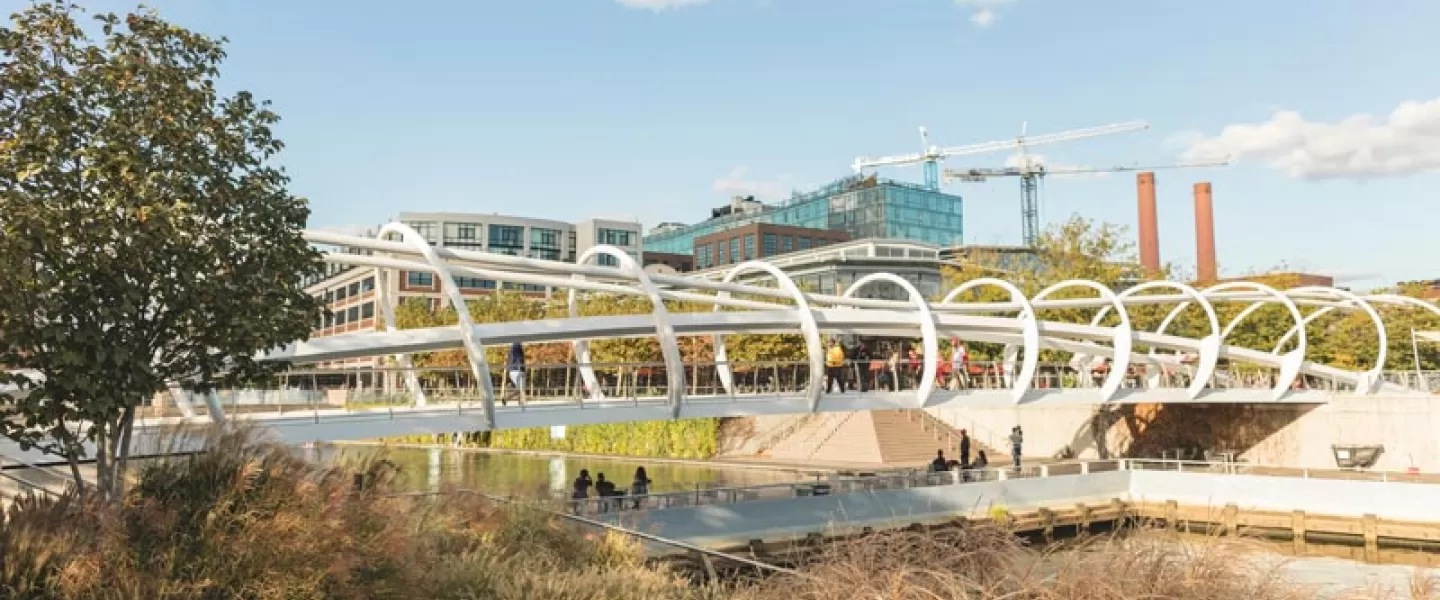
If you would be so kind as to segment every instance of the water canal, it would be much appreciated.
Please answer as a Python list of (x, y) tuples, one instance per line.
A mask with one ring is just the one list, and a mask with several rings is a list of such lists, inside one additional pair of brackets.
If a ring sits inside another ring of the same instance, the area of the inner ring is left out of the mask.
[(813, 479), (815, 475), (789, 469), (754, 467), (716, 463), (665, 461), (648, 461), (644, 459), (490, 452), (438, 448), (355, 446), (326, 446), (320, 451), (323, 459), (362, 460), (368, 457), (384, 457), (399, 466), (399, 487), (411, 491), (437, 491), (443, 488), (475, 489), (499, 495), (533, 499), (560, 499), (568, 497), (571, 483), (582, 469), (587, 469), (593, 478), (601, 473), (622, 487), (628, 487), (637, 467), (644, 466), (652, 482), (651, 493), (663, 493), (706, 488), (752, 486)]
[[(636, 467), (645, 465), (656, 493), (713, 487), (752, 486), (814, 479), (814, 474), (794, 470), (691, 462), (647, 461), (643, 459), (485, 452), (439, 448), (356, 446), (326, 446), (316, 452), (322, 460), (348, 461), (384, 457), (399, 466), (399, 486), (409, 491), (437, 491), (446, 487), (477, 489), (501, 495), (539, 500), (565, 498), (579, 469), (588, 469), (593, 476), (602, 473), (615, 481), (628, 483)], [(1286, 550), (1288, 544), (1257, 542), (1256, 567), (1275, 569), (1291, 582), (1313, 587), (1318, 597), (1343, 597), (1347, 592), (1388, 590), (1393, 598), (1410, 598), (1409, 587), (1417, 576), (1440, 577), (1440, 554), (1416, 551), (1398, 561), (1406, 564), (1369, 564), (1347, 556), (1359, 556), (1357, 549), (1311, 543), (1306, 556), (1291, 556)], [(1395, 553), (1387, 553), (1385, 558), (1394, 560)]]

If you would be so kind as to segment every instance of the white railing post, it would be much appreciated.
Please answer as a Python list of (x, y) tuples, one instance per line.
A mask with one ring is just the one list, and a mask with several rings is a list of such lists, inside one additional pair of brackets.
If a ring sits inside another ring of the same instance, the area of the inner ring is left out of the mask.
[(1045, 478), (1049, 476), (1049, 465), (1045, 464), (1039, 465), (1039, 475), (1041, 478)]
[(1080, 472), (1083, 476), (1089, 474), (1090, 470), (1090, 463), (1088, 461), (1080, 463)]
[(1004, 481), (1008, 480), (1008, 471), (1005, 469), (996, 469), (997, 477), (997, 481)]

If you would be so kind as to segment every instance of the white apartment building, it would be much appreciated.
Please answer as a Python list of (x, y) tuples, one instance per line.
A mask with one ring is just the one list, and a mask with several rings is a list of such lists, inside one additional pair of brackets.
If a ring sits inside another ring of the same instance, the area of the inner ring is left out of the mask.
[[(403, 212), (393, 219), (408, 225), (434, 246), (547, 260), (571, 262), (594, 245), (607, 244), (621, 248), (638, 261), (642, 261), (641, 238), (642, 229), (640, 222), (608, 219), (590, 219), (576, 223), (492, 214)], [(383, 322), (383, 309), (375, 304), (376, 272), (370, 268), (328, 269), (321, 279), (307, 286), (307, 292), (324, 300), (330, 311), (311, 335), (317, 337), (373, 330)], [(388, 278), (387, 296), (395, 306), (412, 298), (424, 298), (437, 307), (441, 304), (441, 288), (433, 273), (406, 270)], [(541, 297), (552, 291), (543, 287), (482, 278), (456, 277), (456, 284), (464, 295), (478, 295), (500, 290), (513, 290)], [(618, 264), (612, 256), (599, 256), (594, 259), (595, 264), (614, 266)], [(350, 367), (371, 366), (373, 358), (345, 362)]]

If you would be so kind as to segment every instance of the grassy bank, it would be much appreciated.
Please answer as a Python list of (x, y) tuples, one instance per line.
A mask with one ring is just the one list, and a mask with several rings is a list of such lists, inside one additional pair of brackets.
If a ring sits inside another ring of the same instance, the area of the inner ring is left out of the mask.
[[(1158, 536), (1095, 540), (1080, 550), (1050, 556), (1027, 547), (1001, 530), (979, 527), (933, 536), (894, 534), (827, 546), (800, 567), (800, 574), (698, 585), (667, 569), (646, 567), (632, 543), (615, 535), (585, 532), (529, 509), (499, 508), (473, 496), (395, 497), (386, 492), (394, 471), (384, 460), (363, 461), (348, 468), (326, 468), (307, 463), (285, 448), (249, 443), (242, 435), (215, 440), (212, 452), (146, 467), (118, 505), (82, 505), (72, 498), (20, 501), (0, 521), (0, 597), (23, 599), (302, 599), (421, 598), (460, 599), (795, 600), (847, 598), (938, 599), (1211, 599), (1284, 600), (1313, 597), (1310, 591), (1278, 580), (1273, 567), (1258, 568), (1243, 544), (1218, 541), (1189, 543)], [(1418, 598), (1440, 598), (1417, 583)], [(364, 487), (353, 488), (357, 474)]]
[[(481, 433), (464, 433), (459, 441), (462, 447), (559, 452), (617, 456), (689, 459), (709, 459), (717, 453), (720, 420), (707, 418), (569, 426), (563, 438), (553, 439), (549, 428), (534, 428), (501, 430), (485, 435)], [(385, 440), (397, 443), (425, 444), (438, 443), (449, 436), (416, 435), (391, 438)]]

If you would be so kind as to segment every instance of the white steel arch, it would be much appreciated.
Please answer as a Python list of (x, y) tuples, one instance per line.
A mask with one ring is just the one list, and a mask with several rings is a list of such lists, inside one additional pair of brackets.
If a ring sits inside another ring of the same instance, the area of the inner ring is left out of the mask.
[(923, 360), (922, 377), (916, 393), (916, 406), (922, 408), (926, 406), (934, 388), (939, 356), (938, 332), (929, 303), (912, 283), (893, 273), (872, 273), (856, 281), (843, 292), (842, 297), (847, 299), (870, 283), (880, 281), (892, 283), (905, 290), (916, 309), (916, 313), (922, 335)]
[(1022, 401), (1034, 378), (1038, 367), (1040, 340), (1038, 318), (1029, 300), (1019, 288), (1010, 282), (994, 278), (978, 278), (963, 283), (948, 293), (939, 304), (946, 305), (955, 304), (954, 300), (962, 294), (982, 286), (991, 286), (1003, 289), (1010, 295), (1010, 299), (1021, 307), (1016, 318), (1022, 326), (1023, 361), (1018, 374), (1014, 370), (1013, 345), (1005, 345), (1004, 367), (1011, 380), (1012, 399), (1017, 404)]
[[(442, 292), (457, 314), (457, 324), (460, 330), (467, 360), (480, 391), (487, 425), (494, 426), (494, 396), (493, 387), (482, 341), (476, 336), (466, 301), (455, 283), (449, 266), (420, 234), (409, 226), (399, 222), (391, 222), (382, 226), (376, 237), (382, 238), (391, 233), (400, 234), (402, 243), (410, 244), (430, 265), (440, 279)], [(393, 325), (393, 317), (387, 325)]]
[[(1129, 288), (1118, 294), (1117, 299), (1122, 302), (1143, 292), (1155, 289), (1169, 289), (1178, 291), (1190, 298), (1169, 315), (1157, 329), (1157, 333), (1163, 333), (1171, 318), (1184, 310), (1191, 301), (1198, 303), (1204, 311), (1212, 333), (1200, 340), (1196, 372), (1187, 391), (1191, 399), (1196, 399), (1209, 382), (1218, 362), (1222, 333), (1218, 318), (1213, 306), (1205, 296), (1191, 286), (1179, 282), (1161, 281), (1148, 281)], [(1111, 308), (1107, 306), (1101, 308), (1090, 324), (1098, 325)], [(1152, 389), (1158, 384), (1154, 376), (1147, 380)], [(1153, 348), (1149, 354), (1156, 355)]]
[[(1235, 289), (1247, 289), (1256, 290), (1275, 299), (1288, 310), (1299, 327), (1296, 348), (1283, 356), (1276, 384), (1272, 391), (1274, 399), (1278, 400), (1286, 394), (1294, 381), (1300, 374), (1301, 367), (1304, 362), (1309, 339), (1305, 332), (1303, 316), (1296, 303), (1288, 296), (1265, 284), (1241, 281), (1217, 284), (1203, 290), (1202, 294), (1209, 296), (1219, 292)], [(1222, 341), (1250, 314), (1264, 306), (1264, 302), (1257, 300), (1244, 309), (1226, 325), (1221, 335)]]
[[(582, 253), (577, 259), (577, 263), (584, 264), (598, 254), (612, 256), (619, 264), (619, 268), (631, 275), (653, 304), (652, 316), (666, 371), (667, 397), (676, 418), (680, 415), (685, 389), (685, 370), (674, 329), (670, 322), (669, 314), (659, 290), (636, 260), (622, 249), (608, 245), (597, 245)], [(602, 394), (590, 360), (589, 346), (587, 341), (580, 340), (575, 342), (575, 351), (581, 366), (582, 377), (591, 388), (593, 397), (600, 399)], [(576, 296), (573, 287), (567, 296), (567, 309), (572, 318), (577, 316)], [(574, 278), (583, 278), (583, 275), (576, 274)]]
[[(746, 261), (729, 270), (721, 280), (725, 283), (730, 283), (738, 276), (751, 271), (762, 271), (772, 276), (780, 287), (792, 296), (796, 305), (796, 313), (800, 316), (802, 337), (805, 341), (810, 371), (810, 380), (806, 392), (812, 412), (818, 410), (824, 371), (824, 350), (819, 327), (805, 294), (788, 275), (772, 264), (761, 261)], [(733, 394), (733, 372), (727, 361), (725, 337), (722, 333), (713, 337), (717, 373), (726, 392)], [(724, 299), (730, 296), (730, 291), (722, 290), (716, 294)], [(719, 312), (722, 306), (717, 303), (713, 310)]]
[[(1199, 291), (1177, 282), (1147, 282), (1118, 293), (1090, 280), (1061, 282), (1028, 299), (1014, 284), (998, 279), (975, 280), (945, 295), (945, 300), (931, 305), (908, 281), (888, 273), (861, 278), (841, 295), (801, 294), (793, 280), (769, 263), (746, 264), (715, 280), (676, 275), (647, 274), (628, 253), (607, 246), (585, 253), (579, 265), (428, 246), (394, 226), (381, 233), (401, 233), (401, 242), (307, 231), (308, 241), (371, 250), (374, 254), (329, 253), (326, 262), (376, 270), (387, 279), (400, 271), (433, 271), (442, 278), (444, 296), (452, 306), (464, 307), (451, 275), (485, 277), (569, 290), (569, 318), (396, 331), (389, 289), (379, 291), (386, 330), (311, 339), (259, 358), (304, 363), (464, 348), (473, 374), (488, 374), (481, 339), (491, 344), (573, 342), (582, 375), (591, 391), (591, 399), (568, 409), (555, 408), (555, 400), (529, 400), (519, 408), (496, 409), (487, 376), (476, 377), (486, 400), (485, 420), (471, 428), (515, 427), (592, 422), (932, 406), (971, 402), (1154, 402), (1193, 401), (1200, 392), (1208, 402), (1289, 400), (1311, 402), (1320, 394), (1333, 394), (1353, 384), (1362, 393), (1379, 386), (1388, 394), (1404, 388), (1382, 381), (1373, 368), (1360, 373), (1305, 361), (1305, 338), (1288, 355), (1224, 345), (1224, 341), (1255, 308), (1245, 307), (1240, 317), (1222, 327), (1214, 302), (1283, 304), (1298, 324), (1307, 320), (1299, 305), (1328, 310), (1382, 305), (1418, 307), (1440, 316), (1435, 304), (1393, 295), (1352, 296), (1322, 287), (1279, 292), (1261, 284), (1234, 282)], [(733, 376), (724, 382), (731, 394), (686, 394), (686, 369), (679, 352), (678, 335), (717, 338), (717, 355), (724, 358), (724, 336), (743, 333), (796, 334), (804, 334), (811, 379), (786, 390), (733, 393)], [(914, 338), (917, 322), (925, 349), (924, 374), (914, 395), (877, 390), (820, 400), (818, 372), (823, 370), (823, 337), (829, 334)], [(595, 377), (587, 340), (643, 338), (657, 337), (668, 376), (665, 399), (623, 395), (624, 402), (607, 402)], [(1005, 345), (1007, 383), (952, 393), (936, 389), (940, 334)], [(1038, 372), (1027, 366), (1045, 347), (1112, 359), (1111, 370), (1100, 390), (1075, 388), (1027, 394)], [(1124, 379), (1130, 364), (1165, 364), (1171, 353), (1199, 352), (1202, 367), (1185, 390)], [(1272, 389), (1268, 380), (1255, 389), (1228, 386), (1206, 375), (1218, 359), (1247, 362), (1281, 370), (1281, 379)], [(652, 302), (651, 314), (579, 317), (578, 293), (644, 296)], [(1210, 334), (1193, 338), (1164, 333), (1192, 302), (1204, 307)], [(1154, 333), (1132, 330), (1130, 306), (1177, 304)], [(883, 279), (907, 291), (906, 301), (856, 297), (864, 286)], [(1084, 323), (1041, 320), (1041, 310), (1100, 309), (1103, 315)], [(1008, 301), (957, 301), (964, 292), (985, 285), (1007, 290)], [(669, 313), (665, 301), (711, 304), (735, 310)], [(742, 272), (763, 271), (778, 280), (778, 288), (738, 282)], [(1056, 291), (1071, 287), (1090, 287), (1098, 296), (1052, 299)], [(1287, 386), (1302, 374), (1328, 384), (1290, 393)], [(617, 259), (620, 269), (584, 264), (601, 253)], [(1119, 313), (1119, 327), (1100, 326), (1106, 312)], [(462, 402), (458, 408), (419, 407), (415, 409), (467, 414)], [(1370, 314), (1379, 329), (1387, 315), (1377, 310)], [(1148, 356), (1133, 353), (1135, 343), (1151, 348)], [(1018, 349), (1024, 351), (1026, 361), (1016, 369)]]
[[(1377, 356), (1375, 366), (1365, 373), (1365, 380), (1357, 383), (1357, 390), (1364, 394), (1372, 394), (1378, 389), (1388, 352), (1388, 335), (1384, 321), (1371, 303), (1363, 298), (1346, 290), (1317, 286), (1305, 286), (1284, 291), (1287, 296), (1302, 294), (1317, 294), (1347, 299), (1350, 304), (1366, 312), (1375, 327), (1377, 335)], [(1276, 345), (1272, 352), (1278, 354), (1288, 340), (1315, 319), (1340, 307), (1326, 306), (1318, 309), (1305, 317), (1302, 323), (1292, 326)]]
[[(394, 306), (389, 302), (388, 293), (389, 270), (376, 268), (374, 274), (376, 281), (376, 302), (381, 308), (381, 315), (385, 320), (387, 332), (394, 332), (398, 330)], [(413, 367), (409, 354), (396, 354), (392, 356), (401, 368), (407, 388), (413, 396), (418, 406), (424, 406), (428, 400)]]
[(1113, 329), (1112, 344), (1115, 354), (1109, 371), (1101, 388), (1101, 400), (1110, 400), (1118, 390), (1128, 371), (1133, 341), (1131, 321), (1127, 310), (1115, 292), (1109, 288), (1096, 282), (1087, 280), (1067, 280), (1051, 285), (1040, 292), (1031, 300), (1032, 304), (1040, 302), (1055, 292), (1074, 287), (1085, 287), (1094, 290), (1112, 306), (1122, 322)]

